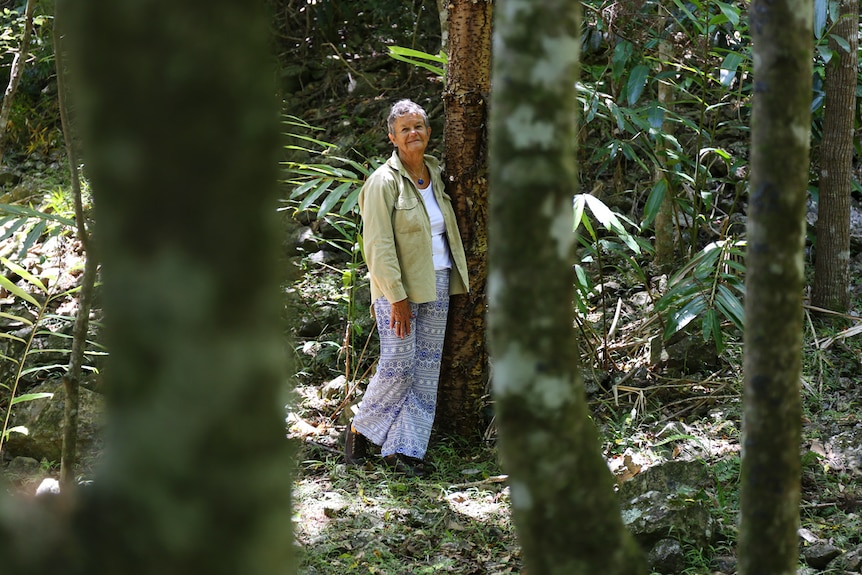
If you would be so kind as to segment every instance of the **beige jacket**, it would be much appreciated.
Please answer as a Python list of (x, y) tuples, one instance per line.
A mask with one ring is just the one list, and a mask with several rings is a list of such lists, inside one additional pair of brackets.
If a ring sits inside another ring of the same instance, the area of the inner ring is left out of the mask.
[[(415, 303), (424, 303), (436, 300), (435, 273), (433, 262), (430, 221), (421, 196), (395, 151), (390, 159), (371, 174), (362, 188), (358, 200), (363, 222), (364, 256), (370, 272), (372, 305), (382, 295), (391, 303), (406, 299)], [(450, 274), (450, 295), (466, 293), (469, 289), (466, 259), (450, 198), (443, 190), (440, 164), (434, 157), (426, 155), (425, 160), (432, 178), (434, 193), (444, 218), (453, 267)]]

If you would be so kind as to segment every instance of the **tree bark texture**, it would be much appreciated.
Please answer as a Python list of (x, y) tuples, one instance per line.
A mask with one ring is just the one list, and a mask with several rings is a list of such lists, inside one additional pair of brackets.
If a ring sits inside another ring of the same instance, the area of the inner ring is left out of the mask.
[(97, 259), (93, 251), (84, 213), (80, 180), (79, 159), (73, 136), (67, 83), (66, 48), (63, 40), (65, 36), (65, 0), (55, 2), (53, 37), (59, 109), (74, 201), (77, 233), (85, 259), (84, 272), (81, 279), (77, 313), (73, 330), (73, 340), (68, 370), (63, 380), (65, 395), (60, 481), (62, 488), (67, 491), (75, 488), (75, 467), (77, 456), (77, 442), (80, 381), (89, 331), (89, 314), (91, 310), (98, 267)]
[(0, 162), (5, 155), (7, 127), (14, 97), (21, 79), (28, 53), (33, 24), (33, 16), (37, 0), (28, 0), (25, 10), (25, 25), (19, 49), (14, 56), (10, 71), (10, 77), (0, 109)]
[(33, 505), (27, 522), (5, 516), (0, 521), (0, 549), (5, 573), (122, 574), (292, 574), (291, 461), (284, 425), (284, 353), (281, 335), (275, 211), (278, 174), (278, 118), (265, 15), (259, 2), (224, 0), (161, 1), (157, 0), (81, 0), (70, 13), (70, 63), (75, 74), (83, 140), (98, 222), (95, 237), (103, 262), (105, 330), (111, 360), (104, 374), (109, 409), (105, 459), (92, 487), (79, 489), (76, 501), (62, 493), (57, 518), (37, 522), (42, 506)]
[(483, 423), (481, 413), (488, 381), (488, 355), (486, 343), (487, 207), (488, 195), (487, 172), (487, 99), (490, 88), (492, 4), (490, 0), (456, 0), (449, 3), (449, 64), (444, 95), (446, 121), (444, 130), (446, 183), (447, 191), (452, 198), (465, 249), (470, 277), (470, 294), (452, 297), (441, 374), (437, 425), (442, 431), (472, 438), (478, 437)]
[(815, 306), (841, 312), (846, 311), (850, 304), (850, 205), (853, 152), (853, 137), (855, 132), (859, 0), (842, 0), (839, 19), (832, 30), (833, 34), (845, 39), (849, 45), (849, 54), (831, 36), (829, 43), (834, 54), (826, 69), (826, 95), (821, 155), (821, 163), (815, 268), (811, 301)]
[(611, 475), (599, 447), (597, 433), (589, 417), (583, 385), (578, 372), (578, 344), (574, 328), (573, 289), (574, 238), (572, 201), (576, 175), (576, 92), (580, 39), (580, 4), (564, 0), (500, 1), (496, 3), (491, 131), (490, 263), (488, 281), (490, 334), (494, 369), (493, 380), (502, 462), (510, 478), (512, 514), (524, 552), (526, 571), (544, 575), (614, 575), (647, 573), (641, 551), (623, 525)]
[(744, 400), (741, 490), (741, 521), (739, 541), (740, 575), (791, 575), (797, 573), (800, 486), (801, 401), (799, 384), (801, 375), (803, 263), (806, 196), (810, 140), (810, 107), (812, 84), (812, 3), (808, 0), (755, 0), (750, 14), (754, 45), (754, 96), (753, 107), (744, 344)]

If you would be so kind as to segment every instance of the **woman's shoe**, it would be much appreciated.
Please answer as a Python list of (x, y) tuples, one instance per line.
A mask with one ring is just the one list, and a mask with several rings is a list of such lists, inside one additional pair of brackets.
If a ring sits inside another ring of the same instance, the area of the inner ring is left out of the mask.
[(407, 456), (400, 453), (397, 453), (385, 456), (384, 455), (383, 460), (386, 466), (398, 473), (401, 473), (409, 477), (424, 477), (428, 475), (428, 472), (423, 461), (418, 459)]
[(345, 438), (344, 453), (346, 462), (351, 465), (362, 465), (365, 461), (367, 454), (367, 441), (365, 437), (355, 430), (351, 422), (347, 427), (345, 433)]

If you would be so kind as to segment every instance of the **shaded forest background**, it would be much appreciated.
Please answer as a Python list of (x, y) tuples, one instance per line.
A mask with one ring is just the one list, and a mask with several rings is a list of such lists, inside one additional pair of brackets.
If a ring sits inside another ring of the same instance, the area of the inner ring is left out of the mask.
[[(716, 465), (717, 484), (695, 496), (709, 502), (720, 519), (721, 542), (689, 547), (686, 567), (691, 573), (717, 569), (716, 559), (733, 554), (735, 485), (738, 469), (734, 456), (740, 421), (742, 299), (751, 89), (747, 2), (700, 4), (620, 3), (585, 3), (580, 103), (583, 112), (578, 151), (579, 173), (571, 194), (591, 193), (580, 199), (581, 242), (573, 279), (590, 409), (601, 431), (604, 454), (621, 484), (651, 466), (688, 454)], [(511, 572), (520, 566), (519, 551), (505, 513), (507, 490), (498, 487), (492, 400), (488, 392), (482, 444), (465, 446), (458, 438), (435, 437), (445, 498), (464, 507), (485, 502), (498, 523), (436, 513), (434, 494), (414, 494), (415, 485), (382, 479), (379, 471), (351, 472), (338, 466), (338, 436), (348, 406), (356, 399), (375, 357), (357, 233), (357, 216), (349, 201), (368, 169), (389, 153), (384, 117), (393, 100), (409, 96), (428, 109), (434, 134), (429, 152), (443, 156), (443, 80), (436, 72), (390, 57), (392, 45), (437, 55), (443, 39), (436, 5), (428, 1), (269, 2), (285, 143), (278, 211), (283, 217), (283, 249), (292, 278), (284, 287), (294, 297), (287, 312), (295, 321), (289, 332), (298, 392), (288, 417), (291, 436), (301, 439), (297, 507), (321, 524), (300, 526), (307, 573), (349, 570), (356, 566), (385, 572), (408, 559), (430, 569), (423, 556), (437, 554), (455, 564), (467, 560), (476, 572)], [(834, 439), (859, 426), (856, 384), (861, 371), (859, 333), (861, 245), (852, 244), (849, 311), (831, 322), (808, 310), (803, 387), (806, 423), (805, 526), (816, 541), (829, 540), (846, 552), (858, 548), (858, 467), (852, 451), (842, 450)], [(2, 204), (36, 211), (3, 213), (3, 258), (42, 271), (55, 254), (45, 247), (47, 238), (69, 238), (73, 213), (59, 114), (49, 3), (37, 17), (32, 52), (12, 108), (2, 174)], [(827, 11), (819, 38), (814, 80), (808, 266), (816, 254), (814, 222), (818, 196), (828, 30), (834, 23)], [(25, 354), (33, 371), (22, 376), (20, 394), (62, 374), (66, 354), (49, 351), (66, 346), (53, 340), (43, 356)], [(662, 198), (675, 194), (671, 257), (664, 264), (655, 262), (656, 218)], [(374, 522), (377, 541), (363, 541), (360, 501), (384, 517), (399, 517), (414, 530), (388, 534)], [(23, 2), (4, 2), (8, 34), (2, 36), (6, 65), (18, 46)], [(859, 208), (858, 107), (851, 205)], [(51, 320), (57, 332), (68, 335), (70, 325), (61, 308)], [(91, 346), (87, 367), (101, 369), (104, 350)], [(64, 289), (80, 280), (79, 258), (61, 283)], [(6, 290), (3, 310), (16, 310), (21, 298)], [(661, 101), (661, 80), (673, 82), (672, 102)], [(349, 500), (311, 510), (334, 493)], [(7, 267), (3, 271), (20, 286), (29, 283)], [(63, 249), (80, 257), (80, 247), (71, 239)], [(4, 383), (14, 370), (4, 361), (0, 367)], [(70, 294), (54, 302), (60, 307), (76, 298)], [(702, 444), (721, 445), (712, 455)], [(416, 528), (434, 533), (424, 541)], [(40, 465), (49, 468), (57, 464), (48, 457)], [(97, 375), (86, 384), (98, 390)]]

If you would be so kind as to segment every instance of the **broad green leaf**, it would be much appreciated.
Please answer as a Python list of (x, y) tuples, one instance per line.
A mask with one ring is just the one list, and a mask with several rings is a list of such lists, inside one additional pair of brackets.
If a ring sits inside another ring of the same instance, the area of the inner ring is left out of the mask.
[(31, 374), (40, 372), (44, 371), (61, 370), (66, 370), (69, 366), (66, 364), (54, 364), (50, 365), (35, 366), (21, 371), (21, 378)]
[(333, 182), (333, 180), (325, 180), (316, 188), (311, 191), (303, 200), (298, 207), (298, 211), (304, 211), (309, 209), (319, 197), (326, 193)]
[(13, 272), (33, 286), (39, 289), (43, 292), (48, 292), (47, 288), (41, 280), (33, 275), (27, 270), (21, 266), (5, 258), (0, 257), (0, 262)]
[(636, 253), (640, 253), (640, 249), (638, 245), (624, 228), (615, 214), (600, 200), (594, 196), (587, 194), (581, 194), (581, 195), (595, 218), (607, 229), (613, 232), (622, 240)]
[(714, 0), (719, 7), (722, 13), (727, 19), (734, 27), (738, 27), (740, 19), (740, 10), (736, 6), (723, 2), (719, 0)]
[(744, 306), (740, 299), (733, 294), (727, 286), (720, 283), (716, 291), (715, 300), (716, 304), (727, 318), (739, 329), (743, 329), (745, 315)]
[(26, 301), (39, 308), (40, 304), (33, 296), (22, 289), (14, 283), (7, 279), (4, 275), (0, 274), (0, 287), (2, 287), (17, 297)]
[(16, 427), (9, 428), (6, 432), (5, 437), (8, 437), (12, 433), (16, 433), (24, 435), (29, 435), (29, 431), (27, 427), (23, 426), (14, 426)]
[(850, 45), (848, 41), (844, 38), (835, 34), (830, 34), (830, 39), (834, 40), (845, 53), (850, 53)]
[(651, 128), (655, 130), (661, 130), (664, 123), (665, 115), (665, 110), (654, 102), (648, 109), (648, 122)]
[(24, 394), (16, 397), (11, 400), (11, 405), (15, 405), (19, 403), (27, 402), (39, 399), (48, 398), (52, 398), (54, 394), (50, 393), (42, 392), (44, 393), (36, 393)]
[(671, 314), (670, 319), (666, 322), (665, 339), (684, 328), (701, 314), (706, 308), (706, 302), (702, 296), (697, 295), (682, 308)]
[(822, 37), (826, 29), (828, 18), (828, 0), (814, 0), (814, 20), (813, 29), (815, 37), (818, 39)]
[(14, 321), (23, 323), (27, 325), (33, 325), (33, 323), (30, 319), (5, 312), (0, 311), (0, 318), (5, 318)]
[(644, 219), (642, 227), (651, 225), (659, 211), (667, 191), (667, 181), (665, 177), (655, 182), (644, 207)]
[(329, 193), (322, 203), (318, 211), (318, 217), (321, 217), (329, 212), (341, 199), (350, 188), (353, 185), (352, 182), (344, 182)]
[(9, 204), (0, 204), (0, 214), (6, 213), (26, 218), (31, 218), (40, 220), (56, 222), (71, 227), (75, 227), (76, 223), (74, 219), (63, 217), (56, 214), (42, 212), (33, 208)]
[[(6, 227), (4, 233), (0, 237), (0, 242), (4, 241), (13, 235), (23, 226), (27, 223), (28, 219), (26, 218), (16, 218), (13, 223), (7, 228)], [(0, 227), (2, 227), (3, 223), (0, 223)]]
[(17, 343), (26, 344), (26, 340), (8, 333), (4, 332), (0, 332), (0, 339), (4, 339), (17, 342)]
[(48, 225), (45, 220), (39, 220), (29, 231), (20, 248), (19, 253), (19, 258), (24, 258), (29, 250), (36, 244), (41, 236), (47, 231)]
[(358, 202), (358, 197), (361, 191), (362, 187), (357, 185), (346, 198), (345, 198), (339, 211), (339, 215), (345, 216), (352, 211)]
[(737, 71), (740, 65), (744, 60), (743, 55), (736, 52), (729, 52), (725, 57), (720, 67), (720, 72), (719, 72), (721, 84), (727, 87), (731, 86), (736, 76)]
[(828, 64), (831, 60), (834, 54), (833, 50), (827, 45), (821, 45), (816, 46), (817, 51), (824, 62), (824, 64)]
[[(428, 70), (440, 77), (445, 77), (445, 67), (446, 61), (445, 54), (441, 52), (439, 55), (432, 55), (427, 53), (405, 48), (394, 46), (389, 46), (389, 55), (394, 59), (408, 63)], [(436, 61), (439, 65), (431, 64)]]
[(642, 94), (646, 85), (650, 69), (646, 64), (639, 64), (633, 68), (629, 75), (627, 86), (627, 97), (629, 105), (632, 106), (636, 103)]
[(713, 324), (717, 317), (714, 308), (709, 308), (704, 311), (702, 322), (702, 337), (704, 342), (708, 342), (713, 335)]
[(305, 183), (297, 187), (291, 194), (290, 198), (294, 199), (303, 195), (313, 188), (317, 186), (321, 181), (321, 179), (316, 179)]

